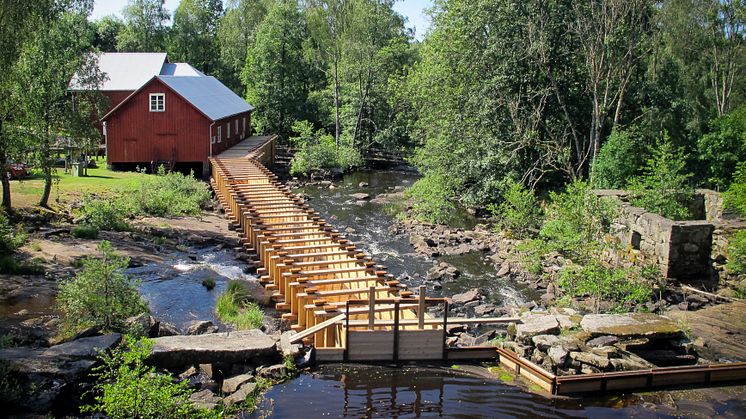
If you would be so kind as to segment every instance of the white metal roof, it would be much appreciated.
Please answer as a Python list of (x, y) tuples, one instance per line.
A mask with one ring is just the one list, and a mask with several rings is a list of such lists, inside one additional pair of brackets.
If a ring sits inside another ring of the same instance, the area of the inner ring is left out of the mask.
[(195, 77), (173, 76), (158, 76), (158, 79), (175, 91), (199, 110), (206, 116), (214, 121), (230, 116), (245, 112), (252, 111), (254, 107), (241, 98), (215, 78), (211, 76)]
[(205, 76), (205, 74), (195, 68), (187, 63), (164, 63), (159, 75), (166, 76)]
[[(133, 91), (138, 89), (154, 76), (160, 74), (162, 69), (167, 62), (167, 57), (166, 53), (100, 53), (98, 56), (98, 66), (101, 71), (106, 74), (106, 78), (103, 84), (99, 90), (104, 91)], [(69, 85), (71, 90), (81, 89), (77, 82), (77, 74), (71, 80)]]

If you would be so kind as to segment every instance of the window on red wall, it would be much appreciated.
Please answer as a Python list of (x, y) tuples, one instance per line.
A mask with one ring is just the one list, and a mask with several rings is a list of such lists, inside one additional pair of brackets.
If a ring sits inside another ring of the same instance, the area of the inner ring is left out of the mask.
[(235, 127), (235, 132), (237, 137), (239, 134), (239, 123), (238, 119), (235, 119), (234, 123)]
[(222, 133), (221, 126), (218, 126), (217, 129), (217, 142), (220, 143), (222, 139)]

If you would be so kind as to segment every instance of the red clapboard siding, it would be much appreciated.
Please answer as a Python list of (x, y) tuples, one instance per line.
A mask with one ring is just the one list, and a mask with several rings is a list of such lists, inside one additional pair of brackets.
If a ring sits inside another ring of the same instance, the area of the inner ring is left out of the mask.
[[(200, 162), (207, 164), (210, 153), (210, 138), (217, 135), (217, 125), (222, 126), (222, 140), (212, 145), (212, 153), (216, 154), (240, 141), (244, 132), (242, 118), (247, 117), (246, 137), (250, 133), (250, 112), (213, 122), (159, 80), (153, 78), (137, 93), (107, 117), (107, 163), (144, 163), (153, 161)], [(165, 112), (150, 112), (149, 99), (151, 93), (165, 93)], [(227, 139), (227, 130), (225, 124), (231, 122), (231, 137)], [(235, 120), (239, 120), (239, 131), (235, 131)], [(212, 124), (212, 136), (209, 132)]]

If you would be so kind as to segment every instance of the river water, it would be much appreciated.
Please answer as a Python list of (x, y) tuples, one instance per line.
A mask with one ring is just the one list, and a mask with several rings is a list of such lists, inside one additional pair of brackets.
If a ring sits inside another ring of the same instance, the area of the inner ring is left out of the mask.
[[(477, 366), (423, 365), (416, 366), (352, 365), (340, 364), (320, 366), (269, 390), (257, 412), (249, 417), (308, 418), (331, 417), (455, 417), (459, 418), (534, 417), (636, 417), (640, 418), (667, 417), (742, 417), (746, 416), (745, 387), (644, 393), (594, 398), (553, 399), (531, 392), (527, 383), (506, 384)], [(394, 220), (383, 204), (370, 203), (358, 204), (349, 194), (363, 192), (375, 196), (399, 186), (407, 186), (416, 180), (416, 175), (408, 172), (363, 172), (349, 174), (332, 189), (307, 186), (298, 191), (310, 196), (310, 205), (341, 231), (351, 228), (348, 236), (395, 275), (408, 274), (408, 285), (418, 287), (434, 260), (414, 254), (407, 237), (393, 237), (387, 232)], [(242, 279), (258, 287), (257, 277), (246, 273), (247, 266), (234, 258), (232, 251), (207, 248), (173, 253), (167, 265), (151, 265), (130, 269), (129, 273), (141, 278), (141, 290), (155, 316), (184, 328), (193, 320), (208, 319), (220, 325), (214, 314), (215, 301), (230, 279)], [(429, 296), (450, 295), (475, 287), (485, 289), (496, 303), (520, 304), (536, 297), (521, 285), (497, 278), (495, 268), (479, 253), (440, 258), (463, 271), (460, 279), (444, 284), (444, 290), (428, 290)], [(200, 283), (208, 276), (216, 281), (216, 288), (209, 292)], [(476, 221), (463, 214), (456, 217), (463, 226), (471, 226)], [(369, 187), (359, 188), (359, 182), (367, 182)]]

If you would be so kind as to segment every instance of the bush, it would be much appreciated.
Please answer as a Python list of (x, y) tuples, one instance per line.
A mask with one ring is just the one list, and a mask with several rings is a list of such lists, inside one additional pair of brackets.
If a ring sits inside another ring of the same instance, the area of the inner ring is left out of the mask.
[(591, 190), (588, 183), (581, 181), (575, 181), (567, 186), (566, 190), (560, 193), (550, 192), (550, 203), (545, 210), (545, 222), (541, 228), (539, 234), (540, 238), (544, 241), (548, 251), (556, 251), (568, 256), (581, 263), (594, 256), (594, 250), (601, 248), (604, 235), (608, 233), (611, 223), (617, 212), (617, 206), (613, 201), (597, 197)]
[(746, 230), (742, 230), (737, 232), (729, 239), (728, 254), (728, 258), (726, 266), (728, 272), (737, 275), (746, 273)]
[(734, 209), (743, 216), (746, 217), (746, 162), (740, 162), (737, 166), (732, 182), (727, 190), (724, 194), (725, 206)]
[(253, 301), (249, 291), (245, 284), (239, 280), (234, 280), (229, 282), (228, 286), (225, 292), (219, 296), (216, 306), (216, 312), (219, 318), (225, 323), (233, 325), (238, 330), (259, 328), (262, 324), (264, 319), (264, 314), (259, 306)]
[(82, 239), (95, 239), (98, 237), (99, 231), (96, 227), (86, 224), (82, 224), (84, 225), (79, 225), (72, 228), (71, 233), (74, 237)]
[(694, 189), (688, 184), (692, 174), (686, 172), (686, 159), (684, 154), (681, 150), (674, 147), (667, 135), (651, 150), (652, 157), (647, 161), (642, 175), (635, 178), (630, 182), (631, 204), (674, 220), (683, 220), (692, 218), (687, 205), (692, 201), (694, 194)]
[(445, 224), (453, 215), (456, 210), (456, 206), (450, 198), (453, 194), (450, 177), (432, 173), (418, 180), (405, 192), (405, 196), (413, 200), (413, 204), (412, 208), (415, 217), (422, 221), (434, 223)]
[(731, 181), (734, 169), (739, 162), (746, 161), (746, 104), (711, 122), (710, 133), (702, 136), (698, 142), (698, 155), (703, 167), (707, 170), (707, 182), (716, 188), (723, 189), (727, 187)]
[(7, 217), (2, 209), (0, 209), (0, 255), (7, 255), (12, 253), (26, 242), (27, 236), (19, 229), (13, 229)]
[(22, 262), (17, 260), (11, 255), (0, 255), (0, 273), (14, 275), (44, 275), (44, 269), (37, 261), (33, 260), (30, 262)]
[(188, 176), (177, 172), (166, 173), (164, 167), (160, 165), (156, 175), (143, 180), (131, 196), (138, 215), (163, 216), (197, 215), (210, 201), (211, 197), (207, 184), (195, 178), (192, 173)]
[(511, 179), (507, 181), (505, 185), (502, 189), (503, 202), (496, 206), (492, 205), (487, 208), (491, 213), (498, 218), (500, 228), (511, 231), (516, 237), (522, 238), (526, 236), (532, 231), (536, 230), (540, 224), (541, 220), (541, 209), (539, 203), (532, 190), (526, 189), (522, 184)]
[(591, 174), (591, 178), (594, 188), (603, 189), (620, 189), (626, 187), (629, 181), (637, 172), (641, 164), (639, 150), (638, 152), (639, 144), (630, 132), (614, 130), (600, 150), (592, 165)]
[(127, 201), (122, 198), (114, 198), (110, 199), (104, 198), (98, 198), (91, 196), (87, 196), (84, 200), (82, 211), (82, 224), (92, 229), (110, 231), (125, 231), (130, 229), (127, 219), (132, 216), (134, 211)]
[(575, 297), (591, 296), (597, 300), (609, 300), (616, 303), (612, 311), (628, 311), (633, 309), (638, 305), (650, 301), (653, 296), (653, 288), (650, 282), (646, 280), (633, 269), (628, 270), (603, 266), (597, 260), (592, 260), (584, 266), (571, 265), (563, 268), (559, 275), (558, 284), (563, 291)]
[(122, 332), (125, 319), (148, 311), (147, 304), (143, 301), (138, 292), (138, 282), (129, 279), (123, 272), (128, 265), (128, 259), (121, 257), (116, 254), (108, 241), (102, 241), (98, 249), (103, 255), (99, 258), (88, 257), (83, 262), (83, 268), (74, 278), (63, 283), (57, 298), (57, 305), (62, 314), (62, 334), (68, 335), (89, 327), (97, 327), (103, 330)]
[(110, 354), (102, 352), (100, 356), (102, 365), (94, 369), (94, 376), (98, 379), (93, 389), (95, 404), (81, 406), (81, 412), (101, 413), (110, 418), (182, 418), (219, 416), (217, 412), (213, 413), (198, 409), (189, 399), (190, 392), (187, 381), (174, 383), (170, 375), (158, 373), (154, 367), (144, 364), (154, 345), (153, 341), (144, 338), (137, 340), (126, 335), (122, 344)]
[(324, 169), (339, 168), (345, 171), (363, 165), (362, 157), (358, 151), (349, 145), (341, 144), (337, 146), (333, 137), (322, 130), (314, 130), (312, 124), (306, 121), (299, 121), (293, 124), (293, 131), (297, 132), (299, 136), (290, 138), (291, 143), (298, 149), (291, 163), (291, 174), (296, 175), (301, 174), (306, 175), (317, 169)]

